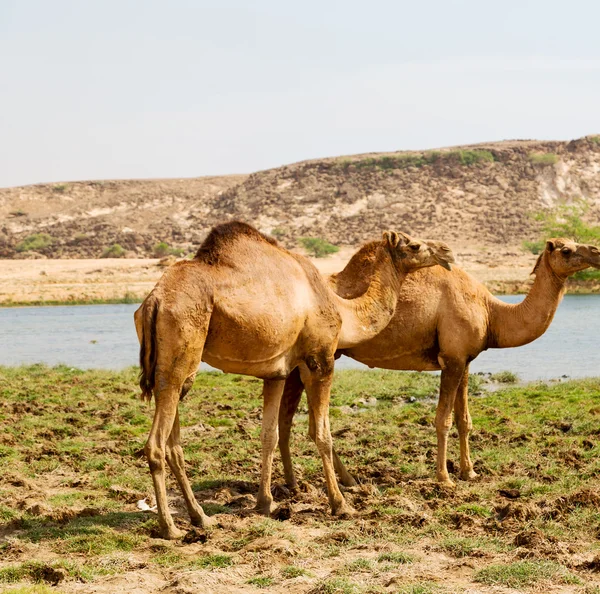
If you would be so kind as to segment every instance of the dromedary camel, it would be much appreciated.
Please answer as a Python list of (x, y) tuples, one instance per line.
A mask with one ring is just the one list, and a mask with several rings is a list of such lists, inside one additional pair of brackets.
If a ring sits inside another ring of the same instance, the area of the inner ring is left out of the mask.
[(310, 433), (322, 458), (329, 499), (333, 515), (351, 512), (340, 491), (334, 473), (328, 409), (336, 347), (348, 348), (373, 338), (388, 324), (394, 312), (400, 285), (407, 273), (417, 268), (441, 264), (449, 268), (453, 258), (447, 246), (431, 245), (394, 232), (386, 232), (370, 255), (370, 284), (359, 298), (346, 300), (333, 292), (309, 260), (279, 247), (276, 242), (245, 223), (233, 222), (214, 227), (192, 261), (182, 261), (169, 268), (134, 315), (140, 347), (140, 385), (144, 399), (156, 398), (154, 419), (145, 449), (155, 489), (161, 537), (173, 539), (183, 534), (175, 526), (168, 508), (165, 484), (165, 459), (177, 479), (193, 524), (206, 526), (210, 521), (195, 498), (185, 472), (179, 432), (178, 402), (190, 390), (201, 360), (226, 372), (252, 375), (263, 379), (262, 467), (257, 509), (268, 515), (272, 501), (270, 486), (273, 453), (277, 444), (279, 407), (286, 377), (297, 367), (308, 396)]
[[(571, 274), (589, 267), (600, 268), (600, 252), (596, 247), (578, 244), (568, 239), (561, 238), (548, 241), (534, 268), (535, 281), (527, 297), (520, 304), (507, 304), (493, 297), (483, 285), (456, 266), (449, 272), (438, 267), (420, 270), (408, 276), (401, 288), (395, 313), (389, 325), (375, 337), (350, 348), (340, 348), (339, 352), (372, 367), (400, 370), (441, 370), (440, 394), (435, 421), (438, 445), (436, 472), (437, 480), (444, 485), (453, 486), (447, 470), (446, 457), (448, 436), (454, 410), (460, 441), (460, 478), (467, 480), (477, 477), (470, 456), (468, 438), (472, 425), (467, 402), (468, 373), (469, 363), (486, 349), (516, 347), (532, 342), (546, 331), (565, 292), (565, 281)], [(302, 393), (302, 380), (296, 372), (287, 379), (280, 414), (280, 447), (287, 485), (293, 487), (297, 485), (290, 457), (289, 444), (291, 424)], [(329, 284), (340, 296), (349, 299), (364, 293), (371, 275), (369, 262), (372, 245), (366, 245), (355, 254), (343, 271), (330, 277)], [(355, 483), (333, 450), (334, 464), (343, 485), (350, 486)]]

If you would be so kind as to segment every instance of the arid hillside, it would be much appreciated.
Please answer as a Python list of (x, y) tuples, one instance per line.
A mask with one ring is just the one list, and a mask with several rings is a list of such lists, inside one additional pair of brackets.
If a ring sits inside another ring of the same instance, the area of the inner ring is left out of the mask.
[[(149, 257), (159, 241), (187, 252), (193, 251), (213, 224), (235, 218), (244, 220), (277, 237), (288, 247), (296, 246), (299, 236), (318, 236), (338, 245), (355, 246), (390, 227), (445, 240), (461, 248), (513, 249), (536, 234), (536, 224), (531, 215), (559, 203), (582, 197), (593, 205), (589, 217), (600, 222), (600, 136), (590, 136), (572, 141), (508, 141), (419, 152), (376, 153), (302, 162), (248, 175), (179, 179), (72, 182), (0, 189), (0, 257), (97, 258), (115, 243), (123, 247), (122, 256)], [(40, 232), (47, 235), (26, 250), (21, 242)]]

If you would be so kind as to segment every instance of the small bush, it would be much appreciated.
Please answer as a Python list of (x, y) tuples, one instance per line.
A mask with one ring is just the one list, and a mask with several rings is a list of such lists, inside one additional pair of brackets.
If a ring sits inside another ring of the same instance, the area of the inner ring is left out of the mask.
[(52, 190), (57, 193), (63, 193), (68, 189), (68, 185), (66, 184), (57, 184), (53, 186)]
[(516, 383), (519, 379), (518, 374), (510, 371), (503, 371), (491, 375), (490, 380), (501, 383)]
[(100, 258), (120, 258), (124, 257), (125, 253), (125, 249), (121, 245), (117, 244), (113, 244), (113, 245), (105, 249)]
[(271, 230), (271, 235), (278, 240), (282, 238), (286, 235), (286, 230), (278, 227), (276, 227)]
[(485, 150), (458, 150), (456, 151), (450, 151), (447, 158), (453, 158), (459, 161), (460, 164), (465, 165), (472, 165), (481, 162), (494, 162), (495, 158), (492, 152)]
[(539, 255), (543, 251), (545, 247), (545, 241), (541, 240), (539, 241), (524, 241), (522, 245), (523, 249), (535, 255)]
[(19, 243), (17, 244), (16, 249), (18, 252), (35, 251), (43, 249), (49, 247), (55, 241), (49, 234), (45, 233), (38, 233), (29, 236)]
[(592, 143), (600, 145), (600, 136), (593, 136), (589, 137), (589, 139)]
[(179, 248), (172, 248), (165, 242), (160, 242), (153, 247), (153, 255), (158, 258), (161, 258), (166, 256), (171, 255), (179, 256), (183, 254), (183, 250)]
[(541, 230), (542, 238), (539, 240), (545, 244), (547, 238), (556, 237), (565, 237), (570, 238), (577, 242), (590, 243), (600, 243), (600, 226), (594, 226), (588, 224), (582, 219), (591, 207), (587, 201), (581, 199), (569, 204), (563, 204), (535, 215), (535, 219), (541, 223)]
[(299, 239), (299, 241), (309, 254), (316, 258), (321, 258), (339, 251), (338, 247), (329, 243), (325, 240), (320, 238), (305, 237)]
[(557, 163), (559, 159), (557, 155), (553, 153), (530, 153), (529, 158), (530, 162), (537, 165), (553, 165)]

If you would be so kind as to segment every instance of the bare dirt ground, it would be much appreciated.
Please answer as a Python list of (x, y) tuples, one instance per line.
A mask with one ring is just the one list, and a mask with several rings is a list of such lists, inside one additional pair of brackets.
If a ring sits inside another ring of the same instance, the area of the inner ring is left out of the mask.
[[(19, 303), (35, 303), (43, 301), (85, 301), (121, 299), (127, 297), (140, 300), (150, 291), (164, 271), (158, 259), (82, 259), (6, 260), (0, 259), (0, 304)], [(535, 262), (535, 256), (527, 254), (516, 248), (510, 252), (503, 252), (500, 266), (495, 263), (497, 256), (492, 250), (482, 249), (466, 249), (457, 252), (459, 265), (496, 292), (512, 292), (526, 290), (529, 276)], [(323, 274), (330, 274), (342, 269), (356, 249), (347, 247), (330, 257), (311, 260)]]

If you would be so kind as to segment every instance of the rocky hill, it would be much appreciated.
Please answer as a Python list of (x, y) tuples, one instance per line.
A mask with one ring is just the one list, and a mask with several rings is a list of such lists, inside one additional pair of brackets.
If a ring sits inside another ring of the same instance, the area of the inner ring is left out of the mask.
[(322, 237), (335, 244), (353, 246), (378, 235), (382, 229), (395, 228), (423, 236), (438, 238), (465, 247), (517, 246), (536, 235), (536, 224), (531, 215), (559, 203), (582, 197), (591, 203), (590, 219), (600, 222), (600, 136), (590, 136), (572, 141), (508, 141), (419, 152), (377, 153), (307, 161), (248, 175), (186, 179), (73, 182), (0, 189), (0, 257), (96, 258), (115, 243), (123, 247), (123, 256), (149, 257), (159, 241), (184, 251), (193, 251), (214, 223), (240, 218), (279, 238), (287, 247), (295, 246), (300, 236)]

